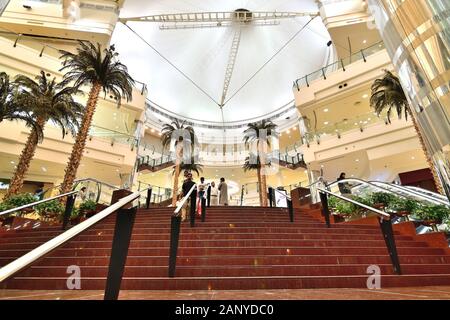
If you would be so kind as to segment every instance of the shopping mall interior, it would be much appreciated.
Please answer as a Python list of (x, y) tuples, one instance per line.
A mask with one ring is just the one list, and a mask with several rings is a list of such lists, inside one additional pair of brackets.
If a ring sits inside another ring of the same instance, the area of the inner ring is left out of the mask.
[(0, 300), (62, 299), (296, 299), (450, 299), (450, 69), (449, 2), (445, 0), (163, 0), (0, 0)]

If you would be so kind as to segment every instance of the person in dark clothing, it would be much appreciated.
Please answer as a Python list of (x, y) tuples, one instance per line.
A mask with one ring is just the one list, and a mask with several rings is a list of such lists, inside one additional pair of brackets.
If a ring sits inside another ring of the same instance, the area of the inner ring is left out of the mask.
[[(341, 182), (343, 183), (338, 183), (339, 191), (340, 189), (341, 194), (351, 194), (351, 187), (349, 183), (347, 182)], [(346, 173), (342, 172), (337, 180), (337, 181), (341, 181), (346, 179)]]
[[(195, 183), (192, 178), (192, 173), (188, 173), (185, 175), (186, 179), (183, 183), (182, 188), (182, 197), (184, 197), (188, 194), (191, 189), (195, 184)], [(181, 212), (182, 212), (182, 221), (186, 221), (187, 213), (190, 212), (191, 202), (189, 198), (183, 205)], [(196, 193), (195, 191), (190, 195), (196, 197)]]

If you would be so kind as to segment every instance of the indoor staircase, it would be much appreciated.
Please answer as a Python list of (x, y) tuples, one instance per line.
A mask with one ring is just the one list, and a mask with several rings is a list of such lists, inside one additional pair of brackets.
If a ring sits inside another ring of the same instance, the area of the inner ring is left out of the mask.
[[(175, 278), (168, 278), (168, 264), (171, 208), (140, 209), (137, 214), (124, 276), (121, 288), (125, 290), (209, 290), (321, 288), (340, 287), (366, 288), (368, 276), (367, 269), (370, 265), (378, 265), (382, 271), (381, 287), (440, 285), (450, 285), (450, 254), (448, 249), (431, 247), (425, 242), (417, 241), (413, 237), (394, 232), (403, 275), (394, 275), (390, 259), (379, 227), (374, 225), (334, 224), (329, 228), (317, 217), (318, 209), (295, 210), (295, 223), (290, 223), (287, 209), (238, 207), (216, 207), (207, 209), (206, 223), (197, 218), (195, 228), (190, 228), (188, 221), (182, 224)], [(104, 290), (111, 248), (115, 217), (111, 216), (57, 249), (0, 286), (9, 289), (66, 289), (67, 267), (74, 265), (81, 266), (81, 290)], [(33, 230), (19, 230), (0, 233), (0, 266), (6, 264), (60, 233), (58, 227), (46, 227)]]

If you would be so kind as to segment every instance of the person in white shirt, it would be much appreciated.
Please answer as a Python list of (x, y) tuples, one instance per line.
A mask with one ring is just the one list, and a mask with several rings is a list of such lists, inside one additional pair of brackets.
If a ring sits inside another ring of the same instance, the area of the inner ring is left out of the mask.
[(211, 206), (218, 206), (218, 202), (219, 198), (218, 199), (219, 193), (219, 191), (215, 184), (215, 182), (211, 182), (210, 198), (210, 202)]

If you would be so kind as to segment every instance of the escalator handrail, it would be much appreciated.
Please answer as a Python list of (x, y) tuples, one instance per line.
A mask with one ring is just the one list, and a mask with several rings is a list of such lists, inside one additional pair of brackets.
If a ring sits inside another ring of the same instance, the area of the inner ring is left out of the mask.
[(338, 194), (334, 193), (323, 188), (318, 187), (317, 189), (321, 192), (338, 198), (347, 202), (349, 202), (365, 209), (371, 211), (375, 213), (381, 218), (385, 220), (390, 220), (391, 216), (387, 213), (375, 208), (366, 205), (352, 199), (347, 198)]
[[(332, 187), (332, 186), (340, 183), (351, 182), (356, 182), (361, 184), (370, 186), (385, 192), (398, 195), (403, 197), (407, 197), (404, 195), (397, 191), (398, 192), (388, 189), (389, 188), (379, 186), (371, 182), (356, 178), (348, 178), (342, 180), (336, 181), (328, 185), (328, 187)], [(406, 190), (402, 189), (401, 193), (402, 192), (414, 197), (420, 198), (422, 200), (437, 203), (443, 204), (449, 206), (449, 203), (441, 200), (431, 198), (431, 197), (408, 190)], [(390, 187), (398, 189), (400, 189), (401, 188), (397, 188), (390, 185)]]

